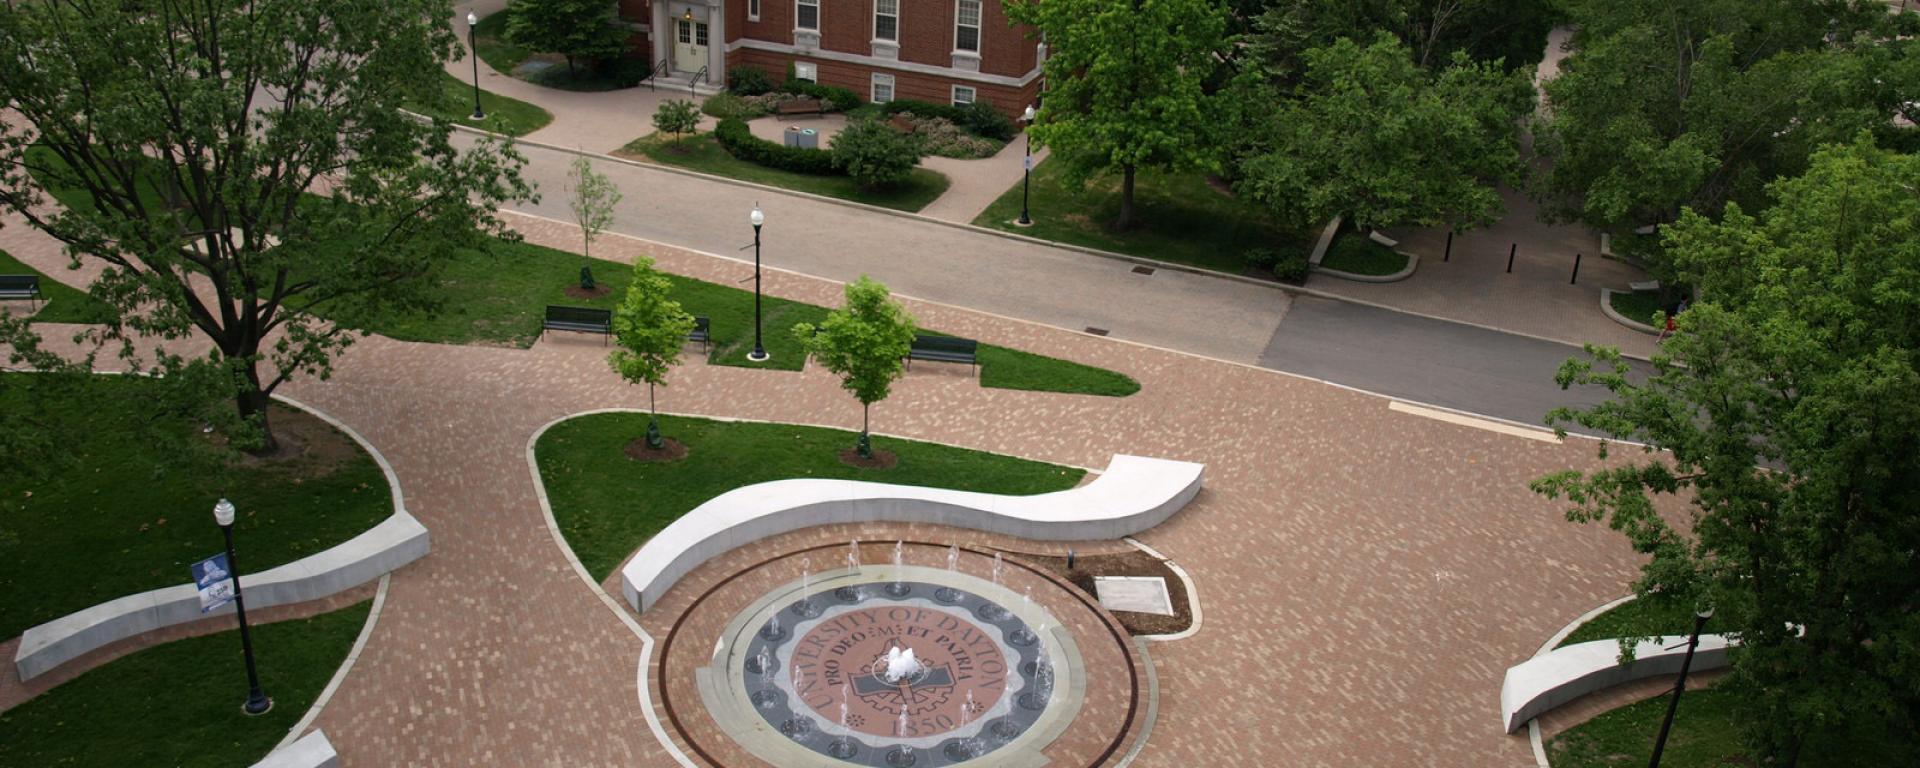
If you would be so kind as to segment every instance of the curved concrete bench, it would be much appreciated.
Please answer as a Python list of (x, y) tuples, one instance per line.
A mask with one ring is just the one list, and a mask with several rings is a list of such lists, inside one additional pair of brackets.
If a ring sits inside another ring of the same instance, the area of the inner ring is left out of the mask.
[[(1686, 651), (1688, 636), (1665, 636), (1636, 644), (1634, 662), (1619, 664), (1619, 643), (1611, 639), (1580, 643), (1553, 650), (1508, 669), (1501, 691), (1502, 722), (1507, 733), (1516, 732), (1536, 717), (1580, 696), (1643, 678), (1677, 675)], [(1690, 669), (1695, 672), (1719, 668), (1728, 665), (1727, 650), (1732, 643), (1723, 635), (1702, 635)]]
[(847, 480), (799, 479), (762, 483), (735, 489), (705, 502), (651, 538), (622, 570), (623, 596), (638, 611), (644, 612), (679, 579), (709, 558), (764, 538), (813, 526), (880, 521), (940, 524), (1042, 540), (1116, 539), (1155, 526), (1186, 505), (1201, 488), (1202, 464), (1115, 454), (1105, 472), (1086, 486), (1033, 496), (1011, 496)]
[[(303, 602), (326, 597), (376, 579), (429, 553), (428, 530), (402, 509), (378, 525), (335, 547), (263, 572), (243, 575), (241, 584), (247, 601), (257, 608)], [(202, 615), (195, 585), (188, 583), (111, 600), (29, 629), (23, 634), (15, 661), (20, 680), (27, 681), (83, 654), (113, 642), (161, 628), (234, 612), (233, 603)]]
[(321, 731), (316, 730), (285, 747), (275, 750), (250, 768), (339, 768), (340, 762), (334, 747)]

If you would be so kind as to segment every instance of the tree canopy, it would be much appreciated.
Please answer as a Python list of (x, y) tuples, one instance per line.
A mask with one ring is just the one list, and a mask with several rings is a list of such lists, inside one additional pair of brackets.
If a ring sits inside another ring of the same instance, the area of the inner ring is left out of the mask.
[(1017, 0), (1006, 4), (1010, 19), (1037, 29), (1046, 38), (1049, 54), (1043, 66), (1045, 88), (1036, 123), (1028, 128), (1032, 142), (1051, 149), (1054, 160), (1067, 165), (1072, 181), (1081, 182), (1098, 173), (1117, 172), (1122, 175), (1121, 202), (1115, 229), (1132, 225), (1134, 178), (1139, 169), (1191, 170), (1217, 168), (1218, 156), (1208, 138), (1213, 131), (1202, 83), (1216, 65), (1227, 15), (1217, 0)]
[[(91, 291), (121, 313), (106, 335), (126, 341), (131, 333), (172, 338), (196, 332), (214, 341), (208, 357), (191, 361), (160, 354), (154, 362), (176, 376), (195, 366), (218, 366), (231, 381), (237, 416), (255, 428), (251, 441), (259, 451), (274, 447), (265, 406), (272, 390), (296, 374), (328, 376), (333, 355), (350, 343), (355, 322), (381, 310), (429, 305), (435, 269), (463, 248), (484, 247), (502, 228), (493, 211), (505, 201), (532, 197), (518, 172), (522, 160), (509, 146), (483, 140), (464, 152), (451, 145), (447, 123), (422, 123), (400, 113), (404, 97), (437, 84), (418, 75), (457, 53), (446, 0), (396, 0), (380, 3), (314, 3), (301, 0), (226, 0), (140, 12), (121, 4), (47, 0), (0, 6), (0, 100), (13, 110), (0, 129), (0, 203), (66, 244), (75, 258), (99, 258), (107, 267)], [(69, 207), (47, 206), (46, 190), (77, 202)]]
[(654, 402), (654, 387), (665, 385), (668, 372), (679, 362), (681, 350), (696, 321), (678, 302), (671, 299), (672, 282), (655, 268), (653, 259), (638, 256), (633, 266), (632, 280), (623, 299), (613, 312), (611, 323), (613, 335), (620, 348), (609, 354), (609, 363), (613, 370), (630, 383), (644, 383), (648, 386), (650, 419), (647, 437), (648, 447), (661, 448)]
[(614, 23), (617, 15), (617, 3), (613, 0), (513, 0), (504, 12), (508, 14), (506, 36), (516, 44), (537, 51), (564, 55), (569, 72), (575, 71), (579, 59), (595, 60), (615, 58), (626, 52), (628, 31)]
[(1237, 23), (1265, 64), (1295, 73), (1305, 69), (1299, 56), (1312, 49), (1324, 47), (1341, 38), (1368, 41), (1381, 31), (1392, 35), (1408, 48), (1415, 64), (1424, 68), (1442, 67), (1456, 53), (1463, 53), (1477, 63), (1498, 63), (1510, 70), (1530, 69), (1542, 59), (1548, 34), (1561, 15), (1555, 0), (1233, 0)]
[(1344, 37), (1304, 54), (1305, 73), (1289, 93), (1261, 80), (1245, 88), (1249, 98), (1274, 104), (1265, 115), (1254, 113), (1255, 148), (1241, 162), (1238, 190), (1276, 210), (1289, 225), (1303, 228), (1343, 214), (1364, 228), (1403, 224), (1468, 226), (1489, 223), (1503, 211), (1496, 185), (1517, 182), (1520, 170), (1519, 120), (1531, 110), (1533, 90), (1525, 73), (1503, 71), (1497, 64), (1476, 64), (1457, 51), (1445, 67), (1432, 74), (1418, 65), (1400, 40), (1382, 32), (1366, 47)]
[(1776, 177), (1798, 175), (1813, 149), (1871, 130), (1881, 142), (1913, 142), (1912, 132), (1898, 130), (1890, 118), (1907, 103), (1920, 99), (1920, 77), (1911, 76), (1920, 44), (1896, 34), (1920, 24), (1909, 15), (1889, 16), (1884, 3), (1867, 0), (1700, 0), (1678, 4), (1664, 0), (1570, 0), (1569, 12), (1578, 30), (1561, 74), (1545, 86), (1550, 110), (1540, 133), (1539, 151), (1550, 162), (1539, 186), (1550, 215), (1617, 231), (1675, 220), (1683, 206), (1714, 216), (1730, 201), (1755, 211), (1766, 204), (1765, 186)]
[[(1663, 235), (1676, 270), (1701, 290), (1643, 384), (1631, 381), (1614, 350), (1598, 350), (1598, 364), (1569, 360), (1560, 382), (1604, 384), (1614, 397), (1591, 410), (1556, 410), (1555, 423), (1576, 423), (1648, 445), (1641, 459), (1587, 472), (1569, 471), (1536, 480), (1535, 490), (1571, 503), (1569, 519), (1610, 524), (1649, 557), (1635, 592), (1713, 605), (1715, 626), (1741, 637), (1731, 684), (1741, 686), (1750, 741), (1771, 764), (1792, 766), (1809, 736), (1863, 722), (1910, 735), (1920, 727), (1920, 475), (1920, 195), (1920, 157), (1889, 152), (1864, 139), (1816, 152), (1807, 173), (1769, 185), (1773, 205), (1756, 217), (1732, 201), (1719, 222), (1688, 209)], [(1663, 517), (1657, 497), (1674, 498)], [(1912, 753), (1884, 764), (1913, 764)]]

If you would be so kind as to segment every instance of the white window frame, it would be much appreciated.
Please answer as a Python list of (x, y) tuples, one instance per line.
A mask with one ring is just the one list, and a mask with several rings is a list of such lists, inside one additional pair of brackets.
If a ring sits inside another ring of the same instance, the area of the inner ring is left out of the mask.
[[(984, 0), (955, 0), (955, 27), (953, 37), (953, 52), (979, 56), (982, 43), (981, 31), (984, 15)], [(960, 31), (966, 28), (971, 28), (974, 32), (974, 47), (970, 49), (962, 48), (960, 44)], [(962, 9), (970, 2), (975, 8), (974, 23), (970, 25), (963, 23)]]
[[(875, 73), (871, 75), (870, 88), (870, 100), (874, 103), (884, 103), (889, 102), (897, 98), (896, 81), (893, 75), (887, 74)], [(883, 100), (879, 95), (879, 89), (883, 84), (887, 89), (887, 97)]]
[[(972, 86), (952, 85), (951, 104), (956, 107), (973, 104), (977, 98), (977, 89)], [(967, 97), (963, 102), (959, 96), (963, 91), (966, 93)]]
[(748, 21), (760, 21), (761, 4), (762, 0), (748, 0)]
[[(795, 29), (818, 33), (821, 28), (821, 0), (795, 0), (795, 14), (794, 21)], [(810, 27), (802, 25), (802, 18), (801, 9), (811, 7), (814, 11), (814, 25)]]
[[(874, 0), (873, 41), (880, 42), (898, 43), (900, 24), (899, 20), (900, 0)], [(893, 22), (892, 37), (883, 37), (880, 33), (880, 22), (883, 17), (891, 18)], [(892, 4), (892, 13), (882, 13), (883, 4)]]

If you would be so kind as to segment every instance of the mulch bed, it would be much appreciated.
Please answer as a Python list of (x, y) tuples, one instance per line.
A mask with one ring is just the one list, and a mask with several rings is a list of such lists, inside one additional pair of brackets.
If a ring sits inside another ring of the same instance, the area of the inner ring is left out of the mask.
[(591, 300), (600, 298), (609, 294), (613, 290), (610, 286), (603, 284), (598, 284), (591, 290), (583, 289), (577, 284), (566, 286), (565, 293), (570, 298), (585, 300)]
[[(275, 402), (270, 405), (270, 425), (277, 444), (274, 453), (266, 455), (236, 453), (231, 459), (234, 465), (253, 467), (268, 465), (300, 464), (300, 477), (323, 477), (361, 454), (361, 448), (356, 442), (321, 419), (305, 411)], [(222, 446), (229, 444), (229, 437), (218, 432), (209, 432), (204, 435), (211, 444)]]
[(1110, 611), (1131, 635), (1171, 634), (1187, 629), (1192, 623), (1191, 605), (1183, 582), (1165, 562), (1142, 551), (1133, 550), (1123, 553), (1076, 556), (1073, 571), (1067, 571), (1065, 557), (1017, 554), (1024, 560), (1066, 579), (1089, 594), (1097, 596), (1094, 585), (1094, 576), (1111, 576), (1159, 577), (1165, 579), (1171, 604), (1176, 613), (1172, 616), (1125, 611)]
[(892, 452), (879, 450), (873, 451), (872, 457), (861, 457), (856, 449), (849, 448), (838, 451), (838, 456), (841, 462), (850, 466), (861, 468), (889, 469), (897, 465), (897, 455)]
[(670, 437), (664, 437), (662, 449), (649, 449), (643, 436), (632, 440), (625, 444), (623, 451), (631, 460), (649, 463), (664, 463), (677, 461), (686, 457), (689, 451), (686, 445)]

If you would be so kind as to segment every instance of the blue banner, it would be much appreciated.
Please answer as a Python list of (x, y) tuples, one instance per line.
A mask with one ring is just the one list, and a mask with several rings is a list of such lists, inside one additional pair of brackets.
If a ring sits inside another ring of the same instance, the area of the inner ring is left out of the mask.
[(191, 569), (194, 581), (199, 595), (202, 613), (211, 611), (233, 600), (234, 592), (234, 584), (226, 553), (222, 553), (192, 564)]

